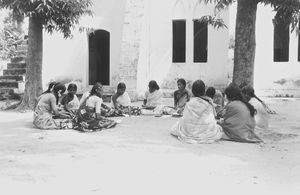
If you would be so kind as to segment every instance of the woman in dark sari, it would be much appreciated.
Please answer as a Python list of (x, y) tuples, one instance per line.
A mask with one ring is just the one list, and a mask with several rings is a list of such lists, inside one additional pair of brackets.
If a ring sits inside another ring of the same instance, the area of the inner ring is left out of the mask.
[(78, 110), (78, 111), (74, 120), (74, 129), (85, 132), (95, 131), (99, 131), (103, 129), (107, 129), (116, 126), (117, 123), (113, 120), (108, 119), (102, 116), (101, 115), (101, 104), (103, 103), (102, 96), (103, 91), (102, 86), (99, 82), (93, 86), (93, 87), (90, 93), (90, 94), (81, 105)]
[(225, 90), (226, 96), (229, 102), (225, 107), (225, 113), (223, 117), (224, 119), (220, 124), (222, 127), (225, 134), (229, 139), (229, 140), (241, 142), (256, 143), (263, 142), (254, 132), (255, 126), (255, 122), (254, 115), (256, 114), (256, 110), (253, 106), (243, 99), (241, 92), (241, 90), (238, 86), (234, 84), (230, 84)]

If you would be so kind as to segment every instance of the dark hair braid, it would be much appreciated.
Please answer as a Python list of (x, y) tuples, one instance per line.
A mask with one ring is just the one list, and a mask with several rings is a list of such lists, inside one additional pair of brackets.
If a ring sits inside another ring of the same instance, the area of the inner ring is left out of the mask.
[(225, 89), (225, 93), (227, 97), (230, 101), (234, 101), (237, 100), (242, 102), (246, 105), (250, 112), (250, 114), (253, 118), (256, 113), (256, 109), (249, 103), (245, 100), (242, 94), (242, 92), (241, 90), (236, 84), (232, 83)]

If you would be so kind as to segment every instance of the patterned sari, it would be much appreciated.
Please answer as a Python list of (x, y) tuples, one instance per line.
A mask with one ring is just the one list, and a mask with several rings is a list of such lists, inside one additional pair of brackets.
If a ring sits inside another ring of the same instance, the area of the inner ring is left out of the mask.
[(42, 100), (44, 99), (42, 98), (49, 98), (46, 96), (54, 96), (54, 95), (50, 93), (45, 93), (47, 94), (43, 94), (37, 99), (39, 100), (34, 112), (33, 123), (37, 128), (42, 129), (61, 129), (72, 128), (72, 124), (70, 120), (68, 119), (59, 119), (57, 118), (55, 119), (50, 106), (49, 104), (45, 104)]
[(101, 131), (101, 130), (110, 128), (115, 127), (117, 123), (113, 120), (108, 119), (102, 116), (100, 118), (96, 118), (95, 108), (93, 108), (86, 106), (86, 101), (88, 98), (81, 104), (81, 105), (77, 112), (75, 117), (73, 120), (73, 128), (80, 131), (84, 132), (88, 132)]
[(120, 96), (116, 99), (116, 102), (118, 107), (117, 109), (115, 108), (114, 107), (113, 101), (111, 99), (112, 106), (116, 111), (120, 113), (120, 115), (134, 115), (136, 116), (141, 114), (141, 110), (140, 108), (135, 106), (131, 106), (131, 101), (129, 96), (127, 92), (124, 92), (124, 94)]

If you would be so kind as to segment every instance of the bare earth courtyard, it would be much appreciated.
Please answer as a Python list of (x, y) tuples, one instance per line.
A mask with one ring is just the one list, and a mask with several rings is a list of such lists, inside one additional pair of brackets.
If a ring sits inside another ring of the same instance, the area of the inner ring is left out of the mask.
[(278, 114), (271, 116), (269, 132), (259, 132), (259, 134), (267, 143), (259, 145), (223, 141), (213, 144), (194, 145), (181, 143), (169, 134), (170, 128), (178, 118), (146, 116), (119, 118), (122, 122), (115, 128), (94, 133), (82, 133), (72, 130), (42, 131), (32, 127), (32, 113), (0, 112), (0, 194), (141, 194), (225, 194), (299, 194), (300, 188), (300, 99), (267, 99), (266, 101)]

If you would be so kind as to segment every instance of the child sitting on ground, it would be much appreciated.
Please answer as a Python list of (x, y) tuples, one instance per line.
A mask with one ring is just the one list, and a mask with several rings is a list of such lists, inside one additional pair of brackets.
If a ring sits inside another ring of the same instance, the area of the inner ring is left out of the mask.
[(68, 85), (67, 91), (68, 91), (67, 95), (64, 96), (61, 102), (62, 109), (66, 112), (70, 114), (70, 116), (73, 116), (78, 109), (79, 107), (79, 100), (77, 96), (76, 95), (77, 89), (77, 85), (72, 83)]

